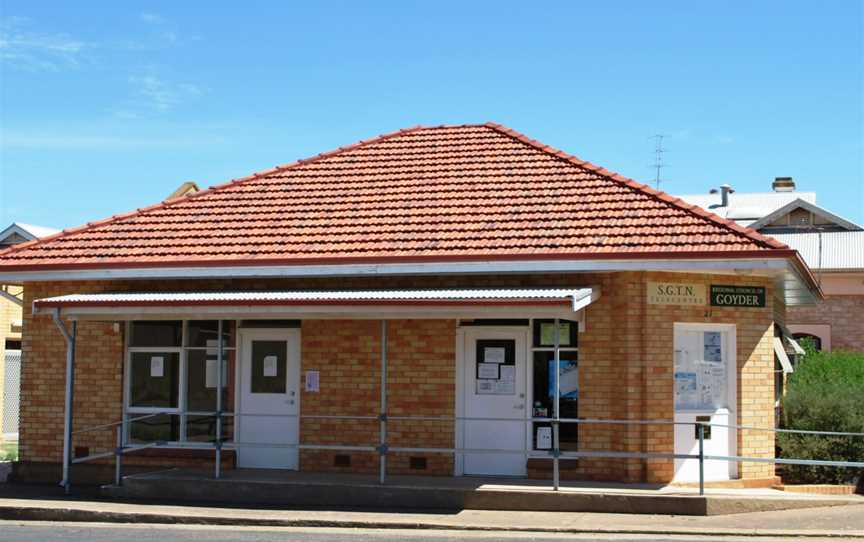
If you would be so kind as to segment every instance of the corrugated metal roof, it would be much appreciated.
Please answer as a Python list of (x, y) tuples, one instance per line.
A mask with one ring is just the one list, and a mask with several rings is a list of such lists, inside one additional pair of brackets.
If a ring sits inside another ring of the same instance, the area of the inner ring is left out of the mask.
[(740, 225), (746, 226), (753, 222), (798, 199), (814, 204), (816, 203), (816, 192), (804, 192), (792, 191), (790, 192), (772, 192), (760, 193), (734, 192), (729, 195), (729, 206), (720, 207), (721, 198), (720, 194), (696, 194), (676, 196), (689, 203), (697, 205), (724, 218), (736, 221)]
[[(851, 232), (835, 232), (813, 233), (783, 234), (772, 235), (774, 238), (799, 252), (805, 261), (812, 269), (833, 270), (864, 270), (864, 231), (855, 231)], [(821, 260), (820, 257), (820, 235), (821, 237)]]
[(513, 289), (492, 288), (484, 289), (408, 290), (355, 290), (333, 291), (264, 291), (242, 292), (162, 292), (138, 293), (73, 294), (36, 300), (34, 304), (37, 308), (73, 306), (148, 306), (171, 305), (218, 305), (233, 304), (244, 305), (267, 304), (375, 304), (390, 302), (397, 304), (404, 302), (427, 302), (431, 304), (445, 302), (467, 303), (480, 302), (536, 301), (540, 302), (559, 301), (576, 303), (592, 296), (592, 288), (547, 288)]

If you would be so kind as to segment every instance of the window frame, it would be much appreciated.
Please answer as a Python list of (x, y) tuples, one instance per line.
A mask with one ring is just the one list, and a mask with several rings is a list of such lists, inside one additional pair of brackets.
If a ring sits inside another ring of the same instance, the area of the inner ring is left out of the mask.
[[(535, 352), (541, 352), (554, 353), (554, 346), (535, 346), (535, 322), (544, 323), (550, 320), (554, 322), (554, 318), (529, 318), (529, 340), (527, 372), (530, 376), (526, 381), (526, 399), (528, 420), (527, 449), (528, 457), (548, 458), (550, 450), (535, 448), (535, 439), (536, 425), (551, 423), (549, 422), (533, 422), (533, 410), (535, 401), (534, 392), (534, 374)], [(568, 346), (560, 345), (559, 350), (562, 355), (566, 352), (576, 352), (577, 369), (580, 377), (583, 362), (581, 350), (579, 346), (581, 330), (579, 320), (573, 320), (560, 318), (560, 322), (568, 322), (574, 326), (572, 333), (575, 338), (575, 346)], [(579, 450), (580, 440), (578, 435), (574, 449)], [(561, 450), (562, 457), (566, 457), (566, 452), (575, 450)], [(548, 418), (554, 418), (554, 413), (550, 411)], [(581, 378), (579, 378), (581, 400)]]
[[(163, 413), (170, 416), (175, 415), (179, 417), (178, 440), (164, 442), (167, 447), (212, 447), (209, 442), (187, 440), (187, 418), (218, 414), (216, 410), (208, 411), (187, 411), (188, 385), (188, 352), (192, 350), (208, 350), (207, 346), (199, 347), (188, 346), (188, 322), (194, 321), (208, 320), (203, 318), (192, 319), (170, 319), (181, 322), (181, 345), (168, 347), (158, 346), (135, 347), (130, 345), (132, 333), (132, 327), (135, 322), (148, 320), (129, 320), (125, 321), (123, 368), (123, 402), (122, 429), (124, 443), (130, 444), (131, 430), (132, 423), (130, 419), (150, 414)], [(137, 352), (166, 353), (179, 353), (178, 407), (143, 407), (131, 405), (131, 376), (132, 354)], [(239, 363), (238, 357), (239, 345), (237, 335), (239, 331), (239, 321), (232, 319), (216, 318), (211, 320), (233, 322), (235, 335), (234, 346), (223, 346), (223, 353), (234, 351), (235, 374)], [(222, 416), (233, 417), (235, 412), (225, 410), (223, 405)], [(225, 440), (223, 444), (233, 444), (236, 436), (232, 433), (231, 438)], [(227, 354), (223, 359), (223, 363), (228, 363)], [(227, 387), (223, 381), (223, 389)], [(236, 373), (234, 377), (236, 387)]]

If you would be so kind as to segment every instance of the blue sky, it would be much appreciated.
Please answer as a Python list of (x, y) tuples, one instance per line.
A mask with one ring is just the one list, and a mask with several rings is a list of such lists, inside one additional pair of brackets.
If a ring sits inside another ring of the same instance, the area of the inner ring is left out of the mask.
[(186, 179), (207, 186), (399, 128), (415, 125), (495, 121), (642, 182), (653, 181), (653, 134), (667, 134), (663, 189), (672, 193), (700, 193), (727, 181), (740, 191), (767, 191), (774, 176), (793, 176), (802, 190), (817, 190), (819, 203), (852, 220), (864, 223), (864, 129), (862, 125), (862, 3), (857, 1), (807, 2), (780, 1), (738, 2), (392, 2), (49, 2), (0, 0), (0, 226), (13, 220), (63, 228), (160, 201)]

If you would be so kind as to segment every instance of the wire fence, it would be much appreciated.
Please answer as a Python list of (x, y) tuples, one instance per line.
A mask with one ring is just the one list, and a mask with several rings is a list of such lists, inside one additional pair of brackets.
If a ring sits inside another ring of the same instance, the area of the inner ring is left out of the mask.
[(0, 437), (17, 441), (19, 430), (20, 398), (20, 381), (22, 356), (20, 350), (6, 350), (5, 355), (2, 388), (2, 418), (0, 418)]

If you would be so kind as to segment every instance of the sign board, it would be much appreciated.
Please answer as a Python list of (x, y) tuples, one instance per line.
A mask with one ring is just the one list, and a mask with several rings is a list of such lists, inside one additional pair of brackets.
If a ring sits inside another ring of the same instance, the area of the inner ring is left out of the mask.
[(766, 306), (766, 292), (764, 287), (748, 286), (711, 285), (710, 302), (711, 306), (731, 307), (753, 307), (762, 308)]
[(319, 371), (306, 371), (305, 384), (305, 392), (316, 393), (320, 391), (320, 375)]
[(657, 282), (649, 281), (647, 289), (647, 300), (649, 305), (688, 305), (697, 306), (706, 304), (706, 289), (705, 284), (668, 282)]

